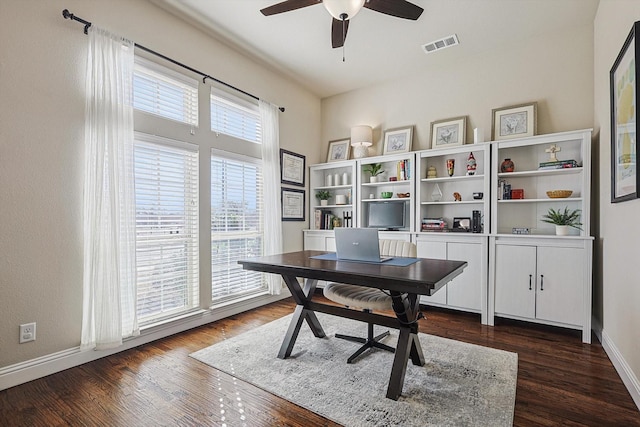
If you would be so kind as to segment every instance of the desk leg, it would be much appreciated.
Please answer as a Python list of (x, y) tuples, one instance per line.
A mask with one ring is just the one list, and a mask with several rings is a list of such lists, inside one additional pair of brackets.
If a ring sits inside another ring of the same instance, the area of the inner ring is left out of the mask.
[(393, 307), (397, 317), (403, 326), (399, 330), (399, 336), (397, 345), (386, 397), (395, 400), (401, 395), (408, 361), (410, 357), (413, 364), (419, 366), (424, 366), (425, 362), (418, 336), (418, 326), (417, 321), (420, 316), (418, 296), (413, 294), (404, 295), (396, 292), (392, 292)]
[(312, 299), (317, 283), (317, 279), (306, 279), (304, 289), (302, 289), (299, 282), (296, 277), (286, 276), (282, 275), (297, 305), (294, 311), (293, 316), (286, 334), (277, 357), (283, 359), (289, 357), (292, 351), (304, 319), (316, 337), (321, 338), (325, 337), (326, 335), (317, 317), (314, 312), (306, 307), (306, 303)]

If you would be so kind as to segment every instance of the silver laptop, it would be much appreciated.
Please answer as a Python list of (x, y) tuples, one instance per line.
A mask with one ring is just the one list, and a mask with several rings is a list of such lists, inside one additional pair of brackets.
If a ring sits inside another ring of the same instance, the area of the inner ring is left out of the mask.
[(344, 228), (340, 227), (334, 229), (336, 245), (336, 259), (343, 260), (378, 263), (389, 260), (392, 257), (380, 257), (378, 230), (373, 228)]

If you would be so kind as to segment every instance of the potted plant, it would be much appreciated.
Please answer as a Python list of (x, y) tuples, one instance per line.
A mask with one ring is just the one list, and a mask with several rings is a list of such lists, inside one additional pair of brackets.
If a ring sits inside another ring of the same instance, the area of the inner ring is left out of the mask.
[(377, 176), (385, 171), (381, 169), (383, 168), (381, 163), (371, 163), (373, 164), (366, 165), (363, 169), (364, 171), (369, 173), (370, 175), (370, 182), (375, 183), (373, 182), (377, 182)]
[(548, 223), (556, 225), (556, 235), (568, 235), (569, 227), (571, 227), (582, 230), (581, 225), (583, 223), (579, 222), (580, 216), (580, 210), (578, 209), (570, 211), (566, 206), (562, 212), (559, 208), (557, 211), (552, 208), (550, 208), (547, 214), (543, 215), (542, 221)]
[(327, 190), (321, 190), (316, 193), (316, 198), (320, 199), (321, 206), (326, 206), (328, 203), (328, 199), (330, 199), (331, 195), (331, 193)]

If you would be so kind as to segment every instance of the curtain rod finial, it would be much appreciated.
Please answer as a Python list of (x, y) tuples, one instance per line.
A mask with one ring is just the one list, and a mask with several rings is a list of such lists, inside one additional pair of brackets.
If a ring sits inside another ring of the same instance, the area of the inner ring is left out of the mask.
[(73, 17), (73, 15), (67, 10), (69, 9), (64, 9), (62, 12), (62, 14), (65, 19), (69, 19)]

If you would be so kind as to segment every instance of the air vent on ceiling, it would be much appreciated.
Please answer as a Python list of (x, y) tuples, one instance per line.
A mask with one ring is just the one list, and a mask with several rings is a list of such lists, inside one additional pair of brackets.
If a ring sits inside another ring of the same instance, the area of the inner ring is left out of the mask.
[(445, 37), (441, 39), (422, 45), (423, 50), (428, 54), (435, 52), (442, 49), (457, 45), (459, 44), (459, 42), (456, 34)]

